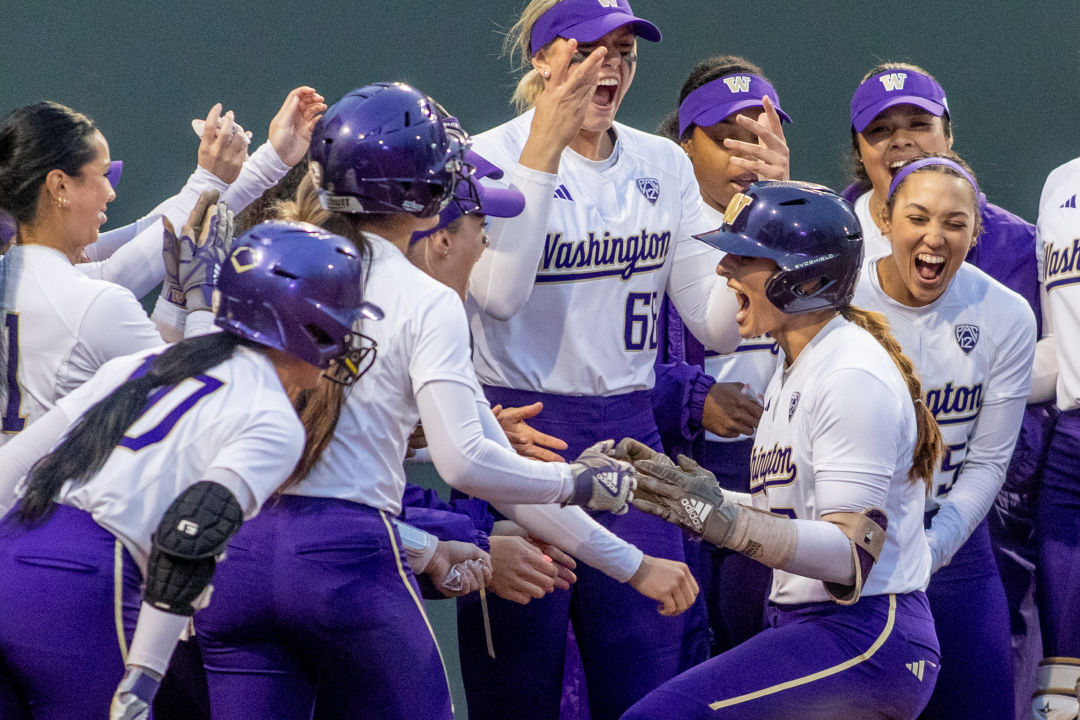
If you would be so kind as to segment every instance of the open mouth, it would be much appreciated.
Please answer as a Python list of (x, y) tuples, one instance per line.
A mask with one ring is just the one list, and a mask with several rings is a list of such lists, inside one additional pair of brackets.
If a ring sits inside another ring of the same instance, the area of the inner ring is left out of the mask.
[(916, 272), (919, 278), (925, 282), (931, 283), (935, 282), (942, 276), (945, 266), (945, 259), (940, 256), (933, 255), (926, 253), (920, 253), (915, 256), (914, 260)]
[(618, 89), (618, 80), (614, 78), (607, 78), (599, 80), (593, 96), (593, 102), (603, 108), (608, 108), (612, 106)]
[(749, 186), (751, 184), (755, 182), (760, 178), (754, 173), (744, 173), (731, 179), (731, 183), (736, 186), (742, 191), (745, 191)]
[(750, 301), (748, 296), (734, 288), (729, 284), (728, 286), (736, 296), (738, 307), (735, 317), (736, 323), (740, 325), (747, 319), (750, 307)]
[(891, 162), (888, 168), (891, 176), (894, 177), (901, 168), (911, 160), (909, 159), (903, 159)]
[(103, 211), (99, 211), (98, 219), (99, 225), (104, 225), (107, 221), (107, 214)]

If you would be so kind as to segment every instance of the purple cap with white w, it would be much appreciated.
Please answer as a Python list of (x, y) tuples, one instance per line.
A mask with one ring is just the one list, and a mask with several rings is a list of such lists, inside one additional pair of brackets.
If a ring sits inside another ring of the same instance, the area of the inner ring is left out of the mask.
[(543, 14), (534, 24), (530, 36), (530, 54), (534, 55), (542, 48), (557, 37), (577, 40), (584, 43), (594, 42), (613, 30), (628, 25), (634, 34), (648, 41), (659, 42), (662, 37), (660, 30), (651, 22), (634, 16), (627, 0), (560, 0)]
[(850, 109), (851, 124), (857, 132), (861, 132), (884, 110), (897, 105), (906, 104), (914, 105), (936, 116), (948, 115), (948, 107), (944, 90), (936, 80), (929, 76), (910, 69), (890, 69), (874, 75), (864, 81), (857, 89), (852, 98)]

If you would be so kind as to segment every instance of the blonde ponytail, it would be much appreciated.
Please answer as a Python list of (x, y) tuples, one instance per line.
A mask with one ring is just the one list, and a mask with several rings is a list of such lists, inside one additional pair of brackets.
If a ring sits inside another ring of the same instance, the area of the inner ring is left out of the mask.
[(891, 333), (886, 317), (879, 313), (864, 310), (847, 304), (838, 310), (844, 318), (871, 334), (887, 351), (904, 378), (914, 405), (917, 423), (917, 439), (912, 460), (912, 467), (908, 476), (911, 481), (922, 478), (928, 495), (932, 488), (933, 478), (941, 457), (943, 443), (941, 433), (937, 423), (922, 397), (921, 380), (912, 362), (903, 352), (899, 344)]
[(520, 17), (506, 34), (503, 44), (503, 54), (511, 58), (516, 71), (527, 71), (519, 82), (511, 98), (511, 103), (519, 114), (532, 107), (544, 88), (544, 82), (539, 72), (531, 67), (532, 56), (542, 48), (530, 48), (532, 30), (538, 19), (562, 0), (531, 0), (522, 12)]

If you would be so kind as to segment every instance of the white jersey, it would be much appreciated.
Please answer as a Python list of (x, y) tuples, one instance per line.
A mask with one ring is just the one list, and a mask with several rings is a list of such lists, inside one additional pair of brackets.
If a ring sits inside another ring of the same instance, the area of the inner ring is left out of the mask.
[[(852, 302), (857, 307), (882, 313), (888, 318), (890, 329), (921, 377), (925, 403), (938, 422), (946, 449), (927, 504), (929, 510), (944, 502), (964, 467), (970, 438), (976, 433), (982, 407), (1028, 396), (1035, 339), (1035, 317), (1024, 299), (969, 263), (963, 263), (943, 295), (924, 307), (909, 307), (889, 297), (881, 287), (876, 265), (888, 255), (867, 260)], [(1005, 480), (1002, 466), (1000, 481)]]
[(363, 323), (363, 332), (378, 343), (377, 356), (371, 367), (348, 392), (333, 438), (308, 476), (285, 492), (296, 495), (341, 498), (399, 515), (405, 485), (404, 462), (408, 438), (419, 419), (415, 394), (428, 382), (444, 380), (457, 382), (479, 391), (470, 359), (468, 326), (461, 301), (455, 292), (412, 265), (402, 252), (382, 238), (366, 232), (372, 247), (370, 273), (365, 288), (365, 299), (378, 305), (386, 314), (381, 321)]
[[(859, 510), (866, 508), (846, 506), (822, 507), (816, 494), (816, 475), (840, 472), (889, 477), (888, 487), (876, 488), (883, 498), (888, 524), (884, 547), (862, 590), (863, 596), (924, 590), (930, 577), (930, 554), (923, 527), (924, 483), (907, 479), (916, 440), (916, 417), (906, 384), (887, 352), (870, 334), (837, 316), (810, 341), (789, 368), (778, 367), (765, 393), (765, 405), (751, 457), (750, 489), (754, 506), (787, 517), (820, 521), (825, 513)], [(770, 600), (786, 604), (830, 601), (821, 581), (775, 569)]]
[(868, 191), (857, 198), (854, 204), (854, 209), (862, 229), (864, 245), (864, 259), (884, 254), (890, 254), (892, 249), (890, 241), (883, 235), (876, 222), (872, 219), (869, 201), (873, 191)]
[(3, 358), (7, 361), (0, 388), (0, 408), (3, 432), (0, 436), (0, 443), (45, 413), (61, 398), (85, 382), (108, 360), (162, 344), (161, 335), (130, 291), (113, 283), (86, 277), (59, 251), (41, 245), (15, 245), (0, 261), (0, 271), (3, 275), (4, 295), (0, 304)]
[[(742, 340), (734, 353), (720, 354), (706, 349), (704, 367), (706, 372), (718, 382), (739, 382), (748, 386), (748, 392), (754, 397), (763, 396), (766, 388), (776, 369), (779, 361), (780, 351), (778, 344), (769, 336), (765, 335)], [(706, 222), (718, 229), (723, 223), (723, 214), (706, 204), (703, 211)], [(743, 435), (733, 438), (724, 438), (707, 431), (704, 438), (713, 442), (733, 442), (748, 439), (753, 435)]]
[(1075, 159), (1056, 169), (1048, 176), (1041, 196), (1036, 236), (1036, 248), (1039, 279), (1045, 292), (1043, 311), (1044, 325), (1050, 326), (1057, 340), (1058, 379), (1056, 389), (1057, 407), (1062, 410), (1071, 410), (1080, 407), (1080, 351), (1076, 346), (1080, 335), (1080, 211), (1077, 198), (1080, 193), (1080, 159)]
[[(591, 161), (568, 148), (562, 154), (535, 281), (526, 303), (505, 321), (479, 312), (471, 312), (477, 374), (484, 384), (569, 395), (608, 396), (653, 387), (657, 316), (665, 291), (671, 295), (688, 325), (700, 338), (716, 277), (714, 271), (722, 254), (690, 236), (713, 229), (702, 215), (703, 204), (691, 164), (678, 146), (671, 141), (615, 123), (617, 137), (612, 155), (604, 161)], [(475, 137), (475, 150), (510, 173), (528, 137), (533, 111)], [(495, 261), (516, 238), (502, 238), (489, 249), (477, 269)]]
[[(96, 522), (120, 539), (144, 572), (151, 547), (151, 537), (166, 509), (183, 490), (203, 479), (209, 470), (226, 470), (239, 477), (249, 492), (236, 495), (255, 502), (243, 508), (246, 519), (255, 515), (259, 508), (286, 479), (298, 461), (304, 445), (304, 431), (270, 361), (262, 353), (239, 346), (231, 358), (201, 374), (185, 380), (160, 397), (135, 421), (97, 475), (77, 487), (65, 482), (58, 496), (59, 502), (90, 512)], [(130, 377), (153, 351), (115, 359), (104, 366), (91, 380), (56, 404), (72, 422)]]

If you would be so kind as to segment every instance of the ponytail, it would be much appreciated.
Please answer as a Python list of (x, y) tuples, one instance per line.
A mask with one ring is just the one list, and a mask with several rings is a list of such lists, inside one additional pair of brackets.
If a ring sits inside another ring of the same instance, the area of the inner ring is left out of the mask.
[[(315, 389), (302, 392), (291, 398), (305, 430), (305, 446), (301, 457), (292, 473), (278, 491), (282, 491), (295, 485), (308, 475), (333, 437), (344, 402), (346, 388), (341, 384), (321, 378)], [(309, 173), (299, 184), (295, 200), (279, 202), (275, 207), (276, 216), (283, 220), (313, 223), (351, 240), (365, 257), (371, 256), (370, 242), (364, 235), (363, 226), (381, 215), (377, 214), (345, 213), (328, 211), (321, 206), (312, 177)], [(366, 272), (370, 272), (371, 262), (365, 262)]]
[(50, 510), (64, 482), (71, 480), (77, 487), (98, 473), (130, 427), (144, 411), (148, 397), (156, 388), (169, 388), (223, 362), (232, 356), (237, 345), (247, 342), (228, 332), (216, 332), (182, 341), (169, 347), (157, 357), (148, 358), (149, 370), (129, 379), (96, 404), (79, 419), (58, 447), (37, 462), (29, 473), (26, 492), (19, 506), (19, 517), (24, 522), (34, 522), (44, 517)]
[(890, 332), (887, 319), (882, 314), (861, 309), (848, 304), (838, 309), (845, 319), (871, 334), (887, 351), (906, 382), (915, 410), (917, 425), (917, 438), (912, 460), (912, 466), (908, 476), (911, 481), (922, 478), (928, 495), (932, 488), (933, 478), (941, 457), (943, 441), (937, 422), (923, 400), (921, 382), (912, 362), (903, 352), (899, 344)]

